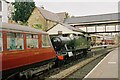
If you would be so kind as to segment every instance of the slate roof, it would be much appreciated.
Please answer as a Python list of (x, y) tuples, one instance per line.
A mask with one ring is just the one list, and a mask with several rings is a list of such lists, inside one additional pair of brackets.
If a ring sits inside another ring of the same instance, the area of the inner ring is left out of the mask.
[(69, 18), (65, 20), (65, 23), (71, 24), (80, 23), (88, 23), (95, 22), (108, 21), (114, 21), (119, 19), (120, 21), (120, 17), (118, 17), (118, 14), (120, 15), (120, 13), (110, 13), (112, 14), (105, 14), (97, 15), (85, 16), (77, 17)]
[(55, 13), (58, 15), (61, 22), (65, 22), (64, 21), (67, 16), (66, 17), (67, 13), (65, 12), (61, 12), (59, 13)]
[(60, 22), (59, 16), (58, 15), (54, 13), (44, 9), (39, 7), (37, 7), (40, 12), (44, 17), (45, 18), (52, 21), (59, 22)]

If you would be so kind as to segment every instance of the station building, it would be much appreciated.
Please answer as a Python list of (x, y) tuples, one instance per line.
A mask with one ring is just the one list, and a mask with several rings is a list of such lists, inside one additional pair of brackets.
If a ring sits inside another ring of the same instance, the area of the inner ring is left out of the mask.
[(0, 19), (2, 22), (11, 23), (10, 20), (12, 16), (12, 14), (11, 14), (14, 10), (14, 8), (9, 0), (1, 0), (0, 3), (0, 14), (1, 18)]

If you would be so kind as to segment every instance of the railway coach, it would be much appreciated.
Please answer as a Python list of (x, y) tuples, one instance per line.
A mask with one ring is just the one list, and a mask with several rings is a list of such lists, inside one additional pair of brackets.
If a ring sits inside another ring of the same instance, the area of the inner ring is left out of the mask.
[(56, 56), (56, 52), (54, 50), (50, 41), (49, 35), (45, 32), (38, 30), (27, 26), (15, 25), (17, 24), (2, 23), (2, 27), (0, 27), (0, 57), (1, 57), (0, 61), (2, 66), (0, 66), (0, 70), (2, 73), (2, 79), (10, 79), (15, 80), (13, 79), (17, 78), (17, 80), (20, 78), (27, 78), (31, 77), (35, 74), (39, 72), (41, 72), (50, 68), (55, 64)]

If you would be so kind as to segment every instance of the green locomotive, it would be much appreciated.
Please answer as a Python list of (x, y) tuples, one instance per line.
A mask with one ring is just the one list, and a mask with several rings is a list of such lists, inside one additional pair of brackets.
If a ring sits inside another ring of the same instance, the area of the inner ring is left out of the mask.
[(86, 57), (87, 56), (87, 52), (90, 50), (91, 42), (91, 38), (87, 35), (89, 34), (78, 34), (80, 35), (66, 36), (67, 37), (61, 36), (53, 37), (52, 36), (51, 41), (56, 52), (57, 53), (58, 61), (67, 61), (72, 58), (77, 59), (75, 58)]

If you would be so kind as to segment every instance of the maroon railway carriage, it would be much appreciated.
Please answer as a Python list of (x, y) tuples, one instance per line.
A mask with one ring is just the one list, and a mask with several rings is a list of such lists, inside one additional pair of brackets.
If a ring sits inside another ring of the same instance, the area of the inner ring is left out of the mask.
[[(46, 32), (41, 31), (27, 26), (23, 26), (14, 24), (2, 23), (2, 28), (0, 25), (0, 61), (2, 65), (1, 67), (0, 65), (0, 71), (2, 71), (2, 75), (3, 79), (9, 76), (10, 77), (17, 74), (21, 77), (25, 76), (23, 77), (33, 76), (33, 74), (50, 68), (53, 65), (56, 58), (56, 54), (52, 46), (50, 41), (49, 36)], [(38, 68), (35, 68), (36, 67)]]

